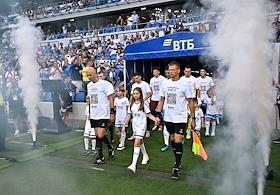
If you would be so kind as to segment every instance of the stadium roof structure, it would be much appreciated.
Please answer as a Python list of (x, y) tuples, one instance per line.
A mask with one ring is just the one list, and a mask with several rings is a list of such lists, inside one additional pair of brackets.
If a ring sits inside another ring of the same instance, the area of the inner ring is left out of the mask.
[(176, 57), (197, 56), (202, 55), (209, 47), (203, 43), (207, 33), (203, 33), (197, 32), (196, 33), (190, 32), (177, 32), (172, 34), (141, 42), (129, 45), (125, 48), (124, 53), (124, 60), (139, 60), (150, 59), (163, 58)]

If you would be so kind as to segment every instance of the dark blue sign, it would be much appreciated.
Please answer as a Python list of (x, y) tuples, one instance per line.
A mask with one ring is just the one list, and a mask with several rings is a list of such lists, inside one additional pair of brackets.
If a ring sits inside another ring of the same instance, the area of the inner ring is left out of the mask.
[(193, 56), (202, 55), (206, 51), (207, 47), (203, 44), (203, 40), (207, 33), (178, 32), (176, 33), (161, 37), (150, 40), (145, 41), (138, 43), (129, 45), (125, 48), (124, 52), (124, 56), (125, 60), (151, 59), (156, 58), (181, 57), (188, 56)]

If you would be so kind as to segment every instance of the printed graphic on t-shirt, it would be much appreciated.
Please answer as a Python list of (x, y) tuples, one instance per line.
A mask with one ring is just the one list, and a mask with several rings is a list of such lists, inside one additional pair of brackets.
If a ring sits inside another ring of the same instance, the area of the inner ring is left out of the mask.
[(202, 85), (201, 87), (201, 91), (204, 92), (206, 92), (206, 85)]
[(141, 116), (142, 115), (138, 112), (134, 112), (136, 113), (133, 113), (133, 117), (136, 118), (140, 118)]
[(154, 86), (154, 92), (161, 90), (160, 89), (160, 88), (159, 84), (155, 85)]
[(171, 105), (175, 106), (176, 104), (176, 93), (167, 93), (167, 103), (169, 106), (173, 106)]
[(98, 95), (96, 94), (92, 94), (91, 97), (91, 103), (94, 104), (98, 104)]
[(124, 106), (118, 106), (115, 108), (120, 109), (124, 109)]

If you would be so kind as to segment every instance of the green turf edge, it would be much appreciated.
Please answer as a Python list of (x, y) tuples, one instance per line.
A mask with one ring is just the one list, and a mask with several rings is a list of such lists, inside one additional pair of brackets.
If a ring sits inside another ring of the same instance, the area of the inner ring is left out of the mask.
[(4, 169), (12, 165), (12, 163), (8, 162), (8, 161), (3, 159), (3, 161), (1, 158), (0, 163), (0, 170), (3, 169)]
[(81, 137), (77, 137), (75, 138), (69, 139), (61, 142), (52, 144), (45, 146), (42, 147), (42, 148), (34, 150), (30, 152), (18, 155), (15, 156), (14, 159), (19, 162), (25, 162), (33, 159), (38, 158), (50, 153), (72, 146), (81, 142)]

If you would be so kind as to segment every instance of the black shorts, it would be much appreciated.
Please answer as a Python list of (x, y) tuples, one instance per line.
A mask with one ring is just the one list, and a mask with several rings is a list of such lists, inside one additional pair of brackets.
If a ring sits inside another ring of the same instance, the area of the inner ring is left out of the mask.
[(202, 103), (200, 107), (202, 110), (205, 117), (206, 114), (207, 104), (206, 103)]
[(109, 120), (107, 119), (100, 119), (98, 120), (90, 119), (91, 127), (94, 128), (106, 128), (108, 124)]
[(187, 123), (176, 123), (168, 122), (164, 122), (167, 130), (169, 133), (170, 134), (174, 134), (174, 133), (182, 135), (184, 135), (185, 130), (186, 132)]

